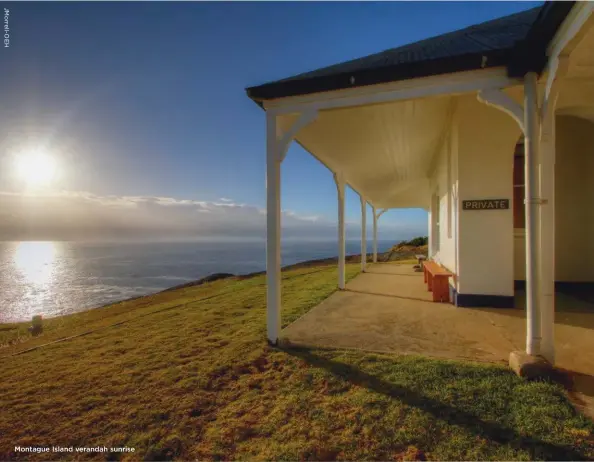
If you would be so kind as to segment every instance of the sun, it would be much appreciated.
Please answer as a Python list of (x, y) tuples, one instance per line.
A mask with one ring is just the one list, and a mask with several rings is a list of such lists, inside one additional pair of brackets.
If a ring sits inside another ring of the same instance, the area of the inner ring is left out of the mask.
[(46, 153), (41, 151), (32, 151), (18, 155), (15, 159), (15, 165), (16, 175), (30, 187), (42, 187), (51, 184), (55, 179), (57, 175), (57, 164), (54, 158)]

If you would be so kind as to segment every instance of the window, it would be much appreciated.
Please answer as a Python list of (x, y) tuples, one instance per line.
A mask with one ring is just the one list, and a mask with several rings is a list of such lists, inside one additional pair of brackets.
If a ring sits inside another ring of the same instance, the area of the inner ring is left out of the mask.
[(516, 146), (514, 155), (513, 176), (513, 211), (514, 229), (525, 229), (525, 208), (524, 204), (525, 192), (525, 171), (524, 144), (522, 139)]

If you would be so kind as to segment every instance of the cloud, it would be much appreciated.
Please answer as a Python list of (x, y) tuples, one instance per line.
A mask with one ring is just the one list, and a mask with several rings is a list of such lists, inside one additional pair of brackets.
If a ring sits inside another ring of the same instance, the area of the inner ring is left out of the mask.
[[(289, 210), (283, 210), (282, 213), (284, 217), (289, 217), (311, 222), (316, 222), (321, 220), (321, 217), (320, 217), (316, 215), (306, 216), (300, 215), (293, 211)], [(261, 213), (266, 214), (266, 210), (262, 209)]]
[[(136, 196), (101, 196), (86, 192), (67, 192), (36, 194), (24, 194), (0, 192), (0, 239), (7, 240), (36, 239), (69, 240), (86, 239), (139, 238), (188, 238), (213, 237), (246, 239), (265, 237), (265, 211), (255, 206), (233, 203), (223, 198), (218, 202), (201, 201), (166, 197)], [(283, 213), (283, 227), (288, 236), (294, 235), (313, 236), (317, 233), (326, 234), (334, 228), (331, 222), (323, 222), (312, 228), (312, 217), (302, 217), (292, 212)]]
[[(264, 239), (266, 235), (266, 210), (252, 205), (235, 203), (228, 199), (222, 198), (215, 202), (155, 196), (101, 196), (86, 192), (62, 192), (35, 194), (0, 192), (0, 240), (84, 240), (121, 239), (197, 239), (201, 238), (236, 239)], [(319, 215), (302, 215), (291, 210), (282, 210), (283, 239), (336, 239), (336, 222)], [(384, 225), (380, 226), (380, 238), (389, 234), (395, 238), (414, 236), (421, 233), (402, 225), (396, 227)], [(347, 227), (347, 238), (357, 238), (360, 232), (360, 224), (348, 222)]]

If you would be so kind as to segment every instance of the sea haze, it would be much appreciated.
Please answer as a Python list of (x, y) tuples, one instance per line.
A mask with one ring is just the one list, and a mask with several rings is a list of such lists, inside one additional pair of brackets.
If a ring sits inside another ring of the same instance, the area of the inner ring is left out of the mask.
[[(250, 242), (172, 242), (118, 243), (42, 242), (0, 242), (0, 322), (13, 322), (29, 320), (34, 313), (49, 317), (82, 311), (132, 297), (154, 293), (170, 287), (196, 280), (213, 273), (222, 272), (242, 274), (265, 270), (265, 245), (264, 241)], [(335, 256), (337, 252), (337, 243), (332, 241), (289, 241), (282, 244), (282, 266), (304, 261)], [(347, 254), (360, 254), (360, 240), (347, 241)], [(378, 241), (379, 252), (387, 250), (395, 241)], [(367, 249), (371, 253), (371, 243)]]

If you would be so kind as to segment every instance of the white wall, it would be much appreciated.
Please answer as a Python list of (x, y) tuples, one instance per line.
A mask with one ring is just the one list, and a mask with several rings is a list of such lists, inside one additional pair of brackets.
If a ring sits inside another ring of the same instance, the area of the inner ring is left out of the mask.
[[(459, 198), (458, 272), (457, 291), (462, 294), (473, 294), (510, 296), (514, 294), (513, 282), (514, 260), (513, 213), (511, 203), (513, 196), (513, 155), (515, 146), (521, 134), (519, 126), (509, 115), (477, 101), (476, 96), (468, 96), (460, 97), (458, 107), (458, 192)], [(461, 201), (474, 199), (510, 199), (510, 210), (461, 211)]]
[[(525, 250), (523, 233), (513, 232), (513, 156), (515, 146), (520, 136), (520, 129), (510, 117), (502, 112), (478, 102), (472, 95), (459, 98), (453, 124), (435, 158), (431, 179), (431, 187), (440, 199), (440, 224), (439, 248), (434, 258), (457, 275), (454, 285), (460, 294), (471, 294), (513, 296), (513, 279), (525, 279)], [(594, 124), (581, 119), (566, 116), (557, 118), (556, 209), (556, 279), (560, 281), (594, 281)], [(510, 210), (461, 211), (461, 200), (510, 199)], [(448, 151), (451, 158), (450, 170), (448, 174)]]
[(556, 126), (555, 209), (556, 221), (555, 238), (556, 244), (555, 261), (556, 281), (594, 281), (594, 186), (594, 124), (583, 119), (567, 116), (557, 117)]
[[(583, 119), (569, 116), (558, 116), (556, 120), (555, 210), (556, 220), (555, 239), (555, 280), (565, 282), (594, 282), (594, 200), (594, 124)], [(516, 280), (525, 280), (525, 239), (523, 233), (516, 231), (514, 258), (515, 265), (514, 274)]]

